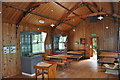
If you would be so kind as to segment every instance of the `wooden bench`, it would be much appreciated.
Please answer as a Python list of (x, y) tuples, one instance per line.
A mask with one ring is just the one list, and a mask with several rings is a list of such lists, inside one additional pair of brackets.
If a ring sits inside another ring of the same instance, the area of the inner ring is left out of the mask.
[(71, 58), (73, 59), (80, 60), (82, 57), (83, 56), (77, 55), (73, 55)]
[(57, 64), (57, 66), (62, 68), (62, 70), (66, 67), (67, 63), (66, 62), (54, 61), (50, 61), (52, 60), (48, 61), (43, 61), (51, 64)]
[(84, 51), (68, 51), (67, 54), (70, 55), (74, 55), (70, 58), (73, 59), (80, 60), (84, 55)]

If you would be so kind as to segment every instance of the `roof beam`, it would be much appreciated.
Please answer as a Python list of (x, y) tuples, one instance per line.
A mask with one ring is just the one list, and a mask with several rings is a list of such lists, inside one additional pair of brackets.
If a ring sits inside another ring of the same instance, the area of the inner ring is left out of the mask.
[(114, 13), (114, 14), (109, 13), (105, 12), (96, 12), (98, 13), (93, 13), (86, 15), (82, 15), (78, 17), (79, 16), (72, 16), (65, 19), (67, 20), (77, 18), (84, 18), (92, 16), (101, 15), (106, 15), (107, 14), (111, 16), (116, 18), (120, 18), (120, 15)]
[(95, 7), (97, 11), (100, 12), (101, 11), (97, 4), (94, 2), (92, 2), (94, 6), (94, 9)]
[[(113, 15), (114, 13), (114, 9), (113, 2), (110, 2), (111, 12)], [(115, 23), (116, 21), (115, 17), (112, 17), (114, 21)]]
[[(59, 22), (60, 22), (60, 20), (49, 17), (41, 14), (39, 14), (35, 12), (30, 12), (28, 13), (32, 14), (42, 17), (52, 20)], [(14, 8), (21, 11), (26, 12), (27, 10), (23, 8), (13, 5), (9, 4), (4, 2), (3, 4), (2, 2), (3, 5)], [(65, 22), (61, 22), (64, 23), (70, 26), (75, 26), (73, 25)]]
[(76, 16), (72, 16), (65, 19), (69, 19), (80, 18), (84, 18), (92, 16), (101, 15), (108, 14), (105, 12), (96, 12), (98, 13), (93, 13), (85, 15)]
[(84, 2), (87, 4), (97, 10), (97, 12), (101, 12), (100, 8), (99, 8), (95, 2), (91, 2), (93, 3), (93, 5), (88, 2)]
[(27, 17), (27, 13), (28, 14), (40, 6), (44, 4), (47, 4), (45, 3), (39, 4), (41, 3), (38, 4), (34, 3), (30, 3), (30, 5), (28, 5), (33, 7), (30, 7), (25, 11), (23, 15), (17, 23), (16, 25), (20, 25), (19, 24), (23, 19), (26, 15)]
[[(62, 18), (60, 19), (61, 22), (59, 22), (56, 26), (56, 27), (54, 27), (54, 30), (58, 26), (63, 23), (62, 22), (65, 20), (66, 21), (65, 19), (66, 19), (66, 17), (68, 17), (73, 11), (79, 8), (79, 7), (81, 7), (82, 2), (75, 4), (75, 6), (72, 9), (70, 9), (70, 11), (68, 11), (66, 14), (62, 16)], [(71, 12), (70, 12), (71, 11)], [(67, 21), (68, 21), (68, 20)]]
[(55, 2), (55, 3), (63, 8), (77, 16), (79, 16), (79, 15), (70, 10), (64, 6), (57, 2)]
[(89, 4), (88, 6), (85, 2), (84, 5), (88, 8), (91, 13), (95, 13), (94, 12), (89, 6)]

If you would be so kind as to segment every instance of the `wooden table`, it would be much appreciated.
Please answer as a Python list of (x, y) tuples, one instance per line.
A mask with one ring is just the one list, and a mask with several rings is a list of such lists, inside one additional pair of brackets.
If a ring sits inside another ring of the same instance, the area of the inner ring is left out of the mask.
[(111, 58), (118, 58), (118, 53), (107, 52), (103, 52), (98, 56), (103, 57), (105, 57), (108, 58), (106, 57)]
[(84, 51), (70, 51), (66, 53), (69, 55), (73, 55), (73, 57), (71, 58), (76, 59), (78, 60), (84, 56)]
[(58, 55), (46, 56), (46, 58), (55, 59), (60, 59), (62, 63), (63, 60), (67, 60), (67, 58), (71, 58), (73, 55), (61, 54)]
[(103, 58), (97, 61), (100, 63), (112, 63), (113, 64), (115, 60), (114, 58)]
[[(36, 80), (37, 80), (37, 76), (38, 74), (37, 69), (41, 69), (42, 70), (42, 74), (41, 72), (43, 80), (44, 78), (44, 70), (49, 70), (51, 68), (53, 64), (45, 63), (46, 62), (41, 62), (39, 63), (35, 66), (33, 67), (35, 68)], [(49, 73), (48, 71), (48, 74), (49, 75), (52, 75), (50, 74)]]
[(69, 51), (66, 53), (71, 54), (84, 54), (84, 51)]

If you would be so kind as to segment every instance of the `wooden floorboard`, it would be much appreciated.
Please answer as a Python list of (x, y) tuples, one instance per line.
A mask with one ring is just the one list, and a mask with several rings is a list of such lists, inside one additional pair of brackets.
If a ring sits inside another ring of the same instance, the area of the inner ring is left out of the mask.
[[(100, 72), (98, 66), (98, 64), (96, 60), (92, 60), (88, 59), (87, 60), (83, 60), (77, 61), (72, 62), (70, 66), (69, 67), (64, 69), (65, 70), (57, 70), (57, 78), (116, 78), (119, 76), (107, 74), (103, 73), (105, 72)], [(15, 78), (33, 78), (35, 77), (31, 77), (20, 75), (12, 77)]]

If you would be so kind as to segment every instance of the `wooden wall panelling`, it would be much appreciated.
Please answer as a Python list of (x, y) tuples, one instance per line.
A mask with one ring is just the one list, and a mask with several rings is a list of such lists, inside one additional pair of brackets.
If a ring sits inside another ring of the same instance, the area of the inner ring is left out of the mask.
[(1, 11), (0, 16), (0, 80), (2, 79), (2, 46), (3, 48), (2, 43), (2, 3), (0, 1), (0, 13)]
[[(90, 23), (89, 19), (86, 19), (86, 21), (83, 21), (77, 28), (76, 26), (76, 31), (74, 32), (71, 30), (69, 33), (69, 43), (70, 43), (68, 48), (71, 49), (82, 49), (80, 48), (81, 46), (73, 43), (76, 41), (79, 41), (80, 37), (84, 37), (87, 38), (87, 43), (88, 43), (85, 47), (86, 51), (87, 49), (86, 56), (87, 57), (91, 56), (89, 54), (90, 42), (90, 38), (94, 36), (91, 36), (91, 34), (96, 34), (96, 37), (99, 37), (99, 50), (109, 50), (113, 51), (117, 50), (117, 29), (116, 25), (113, 20), (110, 20), (109, 17), (107, 17), (102, 20), (100, 22), (99, 20), (95, 23)], [(110, 27), (108, 29), (104, 28), (106, 27)]]
[[(49, 27), (43, 27), (31, 25), (27, 25), (25, 27), (25, 25), (23, 26), (19, 25), (18, 28), (17, 35), (16, 32), (16, 26), (15, 24), (3, 23), (3, 30), (2, 28), (3, 32), (3, 45), (15, 45), (17, 46), (17, 50), (16, 54), (3, 54), (3, 77), (8, 77), (16, 75), (21, 74), (21, 61), (20, 57), (21, 57), (20, 51), (21, 53), (20, 46), (20, 32), (23, 31), (31, 31), (29, 30), (39, 31), (45, 32), (47, 33), (47, 37), (45, 43), (46, 44), (50, 44), (52, 43), (51, 38), (51, 28)], [(45, 50), (46, 55), (47, 54), (51, 54), (51, 49), (49, 50)], [(39, 30), (38, 29), (39, 27)]]
[[(3, 77), (8, 77), (20, 74), (21, 72), (19, 68), (20, 66), (21, 68), (20, 62), (21, 64), (20, 59), (19, 52), (14, 53), (16, 54), (3, 54)], [(2, 28), (3, 32), (3, 46), (6, 45), (16, 45), (17, 48), (17, 44), (16, 29), (16, 25), (7, 23), (3, 23), (2, 27), (3, 25), (3, 30)]]
[[(75, 33), (72, 29), (69, 33), (68, 40), (69, 45), (68, 43), (68, 49), (84, 49), (84, 45), (82, 45), (80, 44), (80, 38), (84, 38), (85, 36), (85, 27), (83, 26), (84, 22), (83, 24), (84, 20), (79, 26), (82, 26), (80, 27), (73, 28), (75, 29)], [(77, 42), (78, 40), (79, 44), (75, 44), (76, 40)]]
[[(89, 44), (90, 38), (90, 37), (94, 37), (89, 34), (96, 34), (96, 38), (97, 36), (99, 40), (98, 39), (99, 43), (99, 46), (98, 44), (99, 50), (109, 50), (113, 51), (117, 50), (117, 42), (116, 44), (117, 40), (117, 28), (114, 23), (114, 21), (110, 21), (109, 18), (104, 18), (104, 20), (96, 22), (97, 23), (91, 23), (87, 26), (84, 27), (86, 27), (85, 31), (86, 29), (85, 34), (88, 41), (88, 45), (89, 45), (87, 49), (87, 50), (89, 54), (89, 50), (90, 42)], [(107, 30), (106, 27), (109, 27)]]

